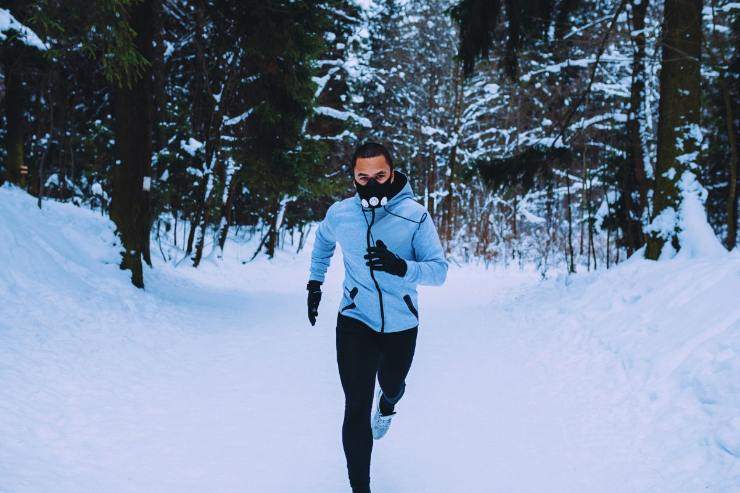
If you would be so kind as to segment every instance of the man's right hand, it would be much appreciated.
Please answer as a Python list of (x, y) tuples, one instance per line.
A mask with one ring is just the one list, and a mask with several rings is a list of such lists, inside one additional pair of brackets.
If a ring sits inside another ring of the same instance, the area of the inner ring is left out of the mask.
[(321, 291), (320, 287), (322, 283), (315, 280), (310, 280), (307, 285), (308, 295), (307, 301), (308, 307), (308, 317), (311, 324), (313, 327), (315, 325), (317, 314), (318, 316), (318, 308), (321, 298)]

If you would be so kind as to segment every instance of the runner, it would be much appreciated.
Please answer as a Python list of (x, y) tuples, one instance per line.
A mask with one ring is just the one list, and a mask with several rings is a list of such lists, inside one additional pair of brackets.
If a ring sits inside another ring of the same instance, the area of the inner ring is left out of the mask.
[[(336, 343), (338, 369), (345, 397), (345, 407), (342, 437), (352, 493), (370, 493), (370, 462), (373, 440), (383, 437), (388, 430), (398, 402), (404, 394), (405, 382), (414, 354), (418, 329), (418, 310), (417, 285), (441, 285), (445, 281), (448, 267), (435, 226), (425, 208), (415, 201), (407, 177), (395, 168), (389, 151), (381, 144), (369, 142), (357, 147), (352, 159), (354, 182), (357, 193), (330, 206), (316, 233), (308, 284), (308, 316), (311, 324), (315, 325), (323, 282), (337, 243), (341, 244), (345, 268), (344, 291), (337, 318)], [(374, 412), (371, 420), (376, 374), (379, 386)]]

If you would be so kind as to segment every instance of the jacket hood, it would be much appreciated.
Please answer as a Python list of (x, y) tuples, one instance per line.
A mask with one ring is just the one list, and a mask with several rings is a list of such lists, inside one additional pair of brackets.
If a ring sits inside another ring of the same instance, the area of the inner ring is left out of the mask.
[[(395, 189), (401, 188), (400, 190), (392, 196), (384, 207), (387, 208), (392, 208), (406, 198), (413, 198), (413, 193), (406, 175), (397, 169), (393, 171), (395, 176), (394, 181)], [(357, 205), (365, 210), (369, 210), (371, 209), (362, 207), (359, 193), (356, 192), (353, 198)]]

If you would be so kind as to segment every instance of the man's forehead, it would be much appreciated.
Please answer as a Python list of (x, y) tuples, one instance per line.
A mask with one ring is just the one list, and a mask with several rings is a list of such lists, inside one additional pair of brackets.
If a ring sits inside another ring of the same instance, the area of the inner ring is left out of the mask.
[(355, 172), (358, 174), (377, 174), (383, 172), (390, 172), (390, 167), (384, 156), (381, 155), (367, 158), (358, 158), (355, 165)]

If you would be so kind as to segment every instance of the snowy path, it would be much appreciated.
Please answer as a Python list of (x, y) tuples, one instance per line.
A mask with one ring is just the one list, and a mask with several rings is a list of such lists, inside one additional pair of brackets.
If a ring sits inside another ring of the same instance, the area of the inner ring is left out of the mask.
[[(18, 482), (28, 481), (29, 491), (104, 491), (181, 491), (346, 492), (339, 431), (343, 401), (336, 368), (332, 309), (338, 303), (336, 282), (327, 287), (319, 324), (313, 328), (305, 322), (301, 272), (291, 281), (299, 290), (263, 293), (251, 290), (222, 292), (197, 285), (172, 286), (178, 280), (157, 273), (155, 292), (178, 303), (158, 302), (128, 324), (119, 318), (117, 341), (96, 340), (89, 353), (63, 354), (69, 343), (50, 340), (36, 362), (45, 366), (42, 395), (38, 396), (40, 380), (26, 382), (29, 401), (43, 397), (53, 421), (34, 423), (42, 462), (50, 475), (38, 477), (39, 464), (19, 450), (4, 459), (14, 462)], [(533, 345), (534, 328), (504, 305), (511, 296), (504, 288), (520, 289), (525, 279), (508, 279), (493, 288), (502, 299), (494, 306), (486, 306), (493, 292), (479, 292), (480, 283), (464, 282), (462, 272), (454, 269), (447, 288), (426, 290), (416, 359), (408, 380), (408, 389), (391, 433), (376, 445), (373, 467), (374, 486), (378, 492), (419, 492), (479, 491), (485, 483), (494, 491), (561, 491), (580, 486), (585, 491), (616, 483), (622, 473), (637, 466), (629, 461), (630, 446), (617, 441), (631, 425), (601, 414), (611, 402), (591, 402), (606, 395), (593, 371), (605, 373), (603, 368), (585, 368), (563, 354), (549, 354), (550, 346)], [(562, 388), (562, 382), (576, 383), (580, 388)], [(466, 283), (471, 292), (459, 292)], [(138, 311), (134, 301), (131, 316)]]
[[(378, 460), (382, 491), (644, 491), (644, 480), (655, 476), (645, 469), (642, 446), (630, 439), (637, 416), (627, 387), (620, 384), (614, 358), (595, 359), (591, 349), (557, 337), (558, 321), (533, 314), (526, 298), (536, 288), (529, 279), (516, 276), (493, 281), (494, 293), (476, 293), (470, 282), (471, 275), (455, 272), (447, 292), (435, 293), (424, 301), (464, 293), (471, 301), (470, 307), (456, 307), (454, 302), (428, 310), (422, 351), (416, 363), (413, 397), (406, 404), (408, 427), (398, 426), (395, 442)], [(405, 468), (392, 472), (413, 451), (422, 451), (410, 466), (411, 477), (405, 477)], [(496, 272), (488, 272), (488, 283), (497, 278)]]
[[(334, 325), (340, 293), (341, 257), (333, 259), (316, 327), (305, 321), (306, 254), (245, 266), (234, 262), (223, 268), (208, 264), (198, 271), (161, 265), (147, 275), (147, 292), (133, 290), (111, 262), (110, 247), (80, 253), (76, 235), (92, 219), (83, 213), (65, 224), (70, 256), (84, 261), (64, 261), (58, 254), (61, 233), (28, 225), (22, 238), (36, 244), (27, 265), (6, 264), (0, 286), (6, 304), (0, 327), (0, 492), (183, 492), (336, 493), (348, 491), (340, 437), (343, 400), (335, 359)], [(650, 291), (629, 286), (639, 271), (626, 266), (622, 275), (629, 290), (614, 287), (616, 295), (602, 301), (593, 292), (614, 281), (586, 277), (567, 289), (537, 282), (534, 274), (469, 267), (452, 269), (444, 288), (421, 288), (419, 340), (406, 394), (388, 436), (375, 444), (372, 467), (373, 487), (377, 493), (524, 492), (730, 491), (740, 475), (734, 440), (735, 421), (723, 422), (728, 452), (712, 443), (698, 449), (661, 441), (681, 428), (704, 433), (701, 404), (680, 400), (680, 410), (659, 407), (668, 396), (685, 396), (665, 381), (662, 371), (692, 373), (687, 361), (710, 354), (716, 364), (701, 367), (731, 381), (737, 374), (737, 351), (720, 340), (717, 351), (709, 351), (722, 333), (740, 332), (740, 312), (724, 311), (698, 335), (686, 336), (686, 343), (653, 364), (620, 353), (619, 344), (598, 334), (615, 312), (638, 321), (646, 338), (659, 331), (660, 320), (640, 304)], [(740, 257), (729, 261), (726, 280), (710, 269), (682, 293), (715, 297), (739, 285)], [(738, 411), (735, 401), (715, 403), (714, 415), (731, 416)], [(84, 234), (109, 241), (105, 228), (88, 226)], [(686, 429), (684, 410), (699, 424)], [(235, 255), (243, 257), (249, 247), (232, 246)], [(6, 243), (4, 255), (19, 253)], [(0, 232), (6, 240), (14, 224)], [(47, 211), (48, 221), (63, 220)]]

